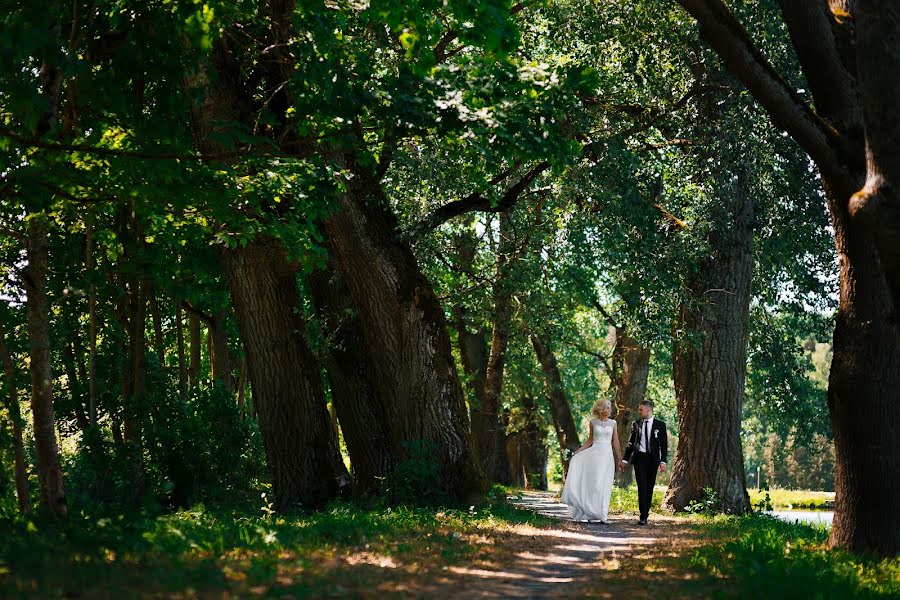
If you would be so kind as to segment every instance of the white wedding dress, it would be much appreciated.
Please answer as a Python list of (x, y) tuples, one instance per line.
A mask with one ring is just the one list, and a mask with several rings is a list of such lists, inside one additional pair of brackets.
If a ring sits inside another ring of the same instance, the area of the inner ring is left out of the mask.
[(607, 520), (615, 471), (615, 462), (612, 444), (616, 423), (611, 419), (604, 420), (592, 419), (593, 442), (591, 446), (575, 454), (570, 460), (567, 476), (560, 501), (568, 506), (573, 519), (578, 520)]

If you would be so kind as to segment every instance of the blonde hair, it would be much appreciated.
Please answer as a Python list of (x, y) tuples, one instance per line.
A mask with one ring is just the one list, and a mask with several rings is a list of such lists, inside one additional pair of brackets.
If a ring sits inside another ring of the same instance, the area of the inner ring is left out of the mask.
[(604, 409), (608, 407), (610, 412), (609, 416), (612, 417), (612, 402), (607, 398), (601, 398), (596, 401), (591, 410), (592, 416), (599, 419), (603, 413)]

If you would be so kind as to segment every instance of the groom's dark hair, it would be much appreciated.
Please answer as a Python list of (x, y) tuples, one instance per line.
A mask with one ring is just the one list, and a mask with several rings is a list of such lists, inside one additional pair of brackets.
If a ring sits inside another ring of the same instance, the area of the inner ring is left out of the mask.
[(641, 400), (638, 405), (643, 405), (648, 406), (652, 411), (653, 407), (653, 402), (649, 400)]

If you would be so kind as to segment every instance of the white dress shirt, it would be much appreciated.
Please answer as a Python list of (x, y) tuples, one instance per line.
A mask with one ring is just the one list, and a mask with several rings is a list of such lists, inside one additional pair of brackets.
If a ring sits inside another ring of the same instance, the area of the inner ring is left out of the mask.
[(646, 423), (642, 420), (640, 423), (640, 441), (638, 445), (638, 451), (643, 452), (649, 452), (649, 436), (652, 435), (653, 419), (654, 421), (653, 415), (647, 419)]

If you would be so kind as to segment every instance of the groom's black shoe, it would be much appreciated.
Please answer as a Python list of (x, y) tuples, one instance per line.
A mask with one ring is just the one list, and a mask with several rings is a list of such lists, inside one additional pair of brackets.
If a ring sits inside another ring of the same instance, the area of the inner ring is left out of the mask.
[(639, 519), (638, 525), (647, 525), (648, 523), (647, 519)]

